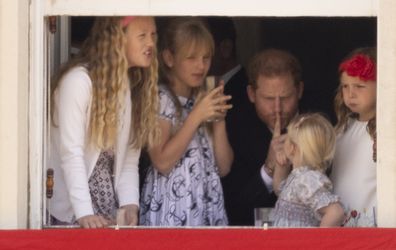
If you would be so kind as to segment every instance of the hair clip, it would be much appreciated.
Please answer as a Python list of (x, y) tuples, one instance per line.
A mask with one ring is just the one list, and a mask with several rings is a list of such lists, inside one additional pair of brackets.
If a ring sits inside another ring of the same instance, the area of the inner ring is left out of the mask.
[(307, 116), (302, 116), (294, 125), (294, 126), (297, 130), (301, 125), (303, 122), (303, 121), (307, 119)]
[(136, 18), (136, 16), (127, 16), (121, 19), (121, 25), (122, 27), (126, 27), (132, 20)]

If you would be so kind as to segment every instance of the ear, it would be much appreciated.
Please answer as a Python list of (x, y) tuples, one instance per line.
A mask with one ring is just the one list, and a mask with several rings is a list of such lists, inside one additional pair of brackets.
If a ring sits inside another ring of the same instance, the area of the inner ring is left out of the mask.
[(174, 60), (173, 55), (169, 49), (165, 49), (162, 53), (162, 57), (163, 59), (165, 64), (170, 68), (172, 68), (174, 63)]
[(294, 157), (297, 153), (298, 155), (298, 148), (296, 144), (294, 142), (290, 141), (290, 152), (289, 152), (292, 157)]
[(298, 88), (297, 92), (298, 90), (298, 95), (299, 101), (302, 97), (304, 88), (304, 83), (302, 80), (299, 84)]
[(247, 88), (247, 92), (250, 102), (255, 103), (255, 91), (254, 87), (249, 84), (248, 84)]

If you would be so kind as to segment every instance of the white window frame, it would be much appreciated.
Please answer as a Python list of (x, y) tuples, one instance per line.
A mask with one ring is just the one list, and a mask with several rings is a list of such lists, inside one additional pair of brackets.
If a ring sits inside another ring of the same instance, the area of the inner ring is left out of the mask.
[(359, 16), (370, 17), (378, 17), (378, 81), (377, 104), (378, 148), (377, 175), (378, 217), (378, 225), (382, 227), (396, 227), (396, 169), (394, 165), (396, 161), (396, 125), (396, 22), (394, 13), (396, 13), (396, 1), (392, 0), (291, 0), (246, 0), (242, 1), (214, 0), (189, 1), (183, 0), (72, 0), (41, 0), (31, 1), (30, 12), (30, 60), (29, 127), (30, 205), (29, 216), (30, 228), (41, 228), (43, 221), (43, 212), (42, 201), (45, 196), (44, 191), (43, 172), (47, 149), (45, 139), (47, 135), (46, 121), (47, 79), (48, 81), (46, 46), (44, 17), (54, 15), (86, 16), (109, 15), (141, 15), (164, 16), (187, 15), (265, 16), (289, 17), (298, 16), (333, 17), (342, 16), (355, 17)]

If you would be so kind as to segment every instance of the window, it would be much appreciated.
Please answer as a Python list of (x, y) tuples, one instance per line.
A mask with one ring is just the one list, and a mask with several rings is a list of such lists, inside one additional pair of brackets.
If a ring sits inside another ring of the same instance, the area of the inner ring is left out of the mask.
[[(396, 105), (390, 101), (389, 96), (388, 85), (384, 80), (395, 83), (396, 77), (388, 67), (395, 64), (395, 56), (384, 52), (396, 48), (386, 41), (385, 37), (395, 37), (393, 29), (388, 29), (390, 14), (389, 9), (396, 9), (395, 4), (387, 0), (371, 1), (323, 1), (319, 4), (315, 1), (284, 1), (277, 3), (270, 1), (253, 1), (244, 2), (243, 6), (237, 3), (227, 3), (223, 0), (212, 4), (208, 1), (198, 2), (175, 1), (168, 3), (161, 1), (124, 1), (118, 0), (112, 3), (92, 1), (79, 2), (75, 0), (71, 1), (62, 0), (32, 4), (33, 15), (32, 36), (31, 44), (35, 49), (30, 61), (36, 65), (31, 69), (32, 88), (35, 98), (31, 99), (30, 103), (37, 110), (45, 110), (46, 88), (51, 70), (49, 66), (52, 56), (48, 49), (51, 41), (39, 35), (48, 33), (44, 25), (48, 25), (48, 16), (55, 15), (82, 15), (86, 16), (103, 15), (128, 15), (132, 14), (153, 15), (175, 15), (182, 11), (186, 15), (223, 15), (232, 16), (241, 22), (254, 20), (259, 23), (258, 27), (264, 36), (262, 45), (256, 46), (282, 46), (289, 49), (302, 60), (307, 60), (304, 67), (305, 77), (310, 77), (304, 81), (311, 82), (305, 92), (307, 106), (317, 102), (322, 109), (330, 109), (330, 104), (326, 101), (332, 91), (334, 76), (323, 77), (329, 82), (324, 89), (317, 86), (322, 83), (321, 74), (309, 75), (310, 67), (319, 67), (315, 63), (320, 58), (326, 57), (335, 60), (344, 54), (356, 45), (360, 47), (363, 38), (368, 46), (376, 42), (376, 24), (377, 6), (379, 15), (378, 34), (380, 77), (378, 105), (378, 138), (379, 144), (378, 179), (379, 225), (387, 226), (396, 225), (396, 217), (395, 212), (396, 202), (394, 193), (396, 174), (392, 174), (391, 164), (395, 161), (387, 153), (386, 148), (394, 148), (396, 137), (396, 132), (390, 125), (396, 118), (386, 115), (387, 110)], [(40, 125), (45, 128), (46, 112), (41, 112), (32, 122), (31, 138), (36, 145), (45, 145), (31, 150), (34, 156), (30, 160), (30, 202), (31, 206), (30, 215), (30, 226), (38, 229), (43, 223), (45, 218), (41, 202), (45, 198), (43, 180), (44, 174), (42, 168), (47, 151), (45, 140), (47, 138), (46, 129), (40, 131)], [(307, 27), (317, 32), (321, 31), (320, 35), (327, 35), (326, 30), (331, 34), (337, 34), (330, 43), (327, 38), (328, 48), (323, 41), (318, 43), (326, 47), (324, 51), (320, 46), (316, 48), (308, 45), (318, 45), (298, 37), (300, 43), (288, 43), (282, 36), (282, 29), (291, 32), (305, 32), (306, 37), (310, 37)], [(266, 32), (278, 32), (278, 36), (265, 39)], [(351, 36), (350, 29), (362, 36)], [(340, 45), (333, 41), (338, 39), (345, 42)], [(392, 63), (387, 67), (384, 62), (385, 58)], [(310, 56), (303, 56), (299, 54), (308, 51)], [(387, 135), (380, 133), (387, 130)], [(329, 68), (326, 64), (322, 68)], [(386, 111), (380, 108), (387, 107)], [(367, 36), (362, 35), (367, 31)]]

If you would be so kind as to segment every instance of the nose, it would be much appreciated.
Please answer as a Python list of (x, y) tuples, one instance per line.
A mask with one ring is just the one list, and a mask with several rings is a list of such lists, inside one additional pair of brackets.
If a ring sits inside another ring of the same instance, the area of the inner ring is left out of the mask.
[(277, 114), (281, 114), (282, 110), (282, 106), (281, 103), (280, 98), (281, 97), (277, 96), (274, 101), (275, 102), (274, 105), (274, 109)]
[(153, 47), (155, 44), (156, 43), (155, 38), (154, 36), (148, 36), (147, 42), (147, 46)]
[(206, 64), (205, 58), (199, 58), (197, 61), (197, 67), (200, 69), (204, 69)]
[(347, 89), (347, 93), (349, 98), (351, 98), (355, 97), (355, 91), (353, 87), (351, 87)]

